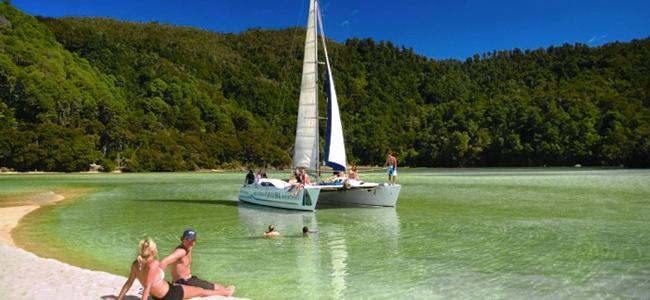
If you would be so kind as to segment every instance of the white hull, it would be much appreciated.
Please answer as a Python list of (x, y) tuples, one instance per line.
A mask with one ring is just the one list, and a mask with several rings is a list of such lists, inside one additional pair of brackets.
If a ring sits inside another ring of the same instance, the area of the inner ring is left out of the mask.
[(365, 186), (354, 187), (347, 189), (342, 186), (319, 186), (321, 190), (318, 200), (319, 203), (323, 203), (338, 205), (355, 205), (376, 206), (393, 207), (395, 206), (402, 186), (396, 183), (395, 185), (380, 185), (363, 187)]
[(293, 191), (289, 191), (287, 187), (278, 187), (271, 185), (264, 186), (258, 183), (246, 184), (240, 188), (239, 196), (239, 200), (248, 203), (272, 207), (297, 210), (314, 211), (317, 203), (320, 191), (318, 188), (309, 186), (301, 189), (296, 193)]

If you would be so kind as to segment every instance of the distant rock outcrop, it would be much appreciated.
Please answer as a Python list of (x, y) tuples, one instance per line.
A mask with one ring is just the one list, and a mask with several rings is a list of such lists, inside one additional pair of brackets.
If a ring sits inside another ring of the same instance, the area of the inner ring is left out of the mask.
[(0, 15), (0, 27), (11, 27), (12, 25), (11, 23), (4, 15)]
[(89, 165), (89, 172), (99, 172), (104, 170), (103, 166), (93, 163)]
[(10, 168), (4, 167), (0, 167), (0, 173), (11, 173), (15, 172), (15, 170)]

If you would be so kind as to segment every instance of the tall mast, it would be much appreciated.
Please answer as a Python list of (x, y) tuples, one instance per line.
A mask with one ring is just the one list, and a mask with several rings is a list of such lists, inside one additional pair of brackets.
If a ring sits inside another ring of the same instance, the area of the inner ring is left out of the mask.
[(306, 168), (312, 170), (317, 170), (319, 166), (319, 138), (318, 115), (318, 90), (317, 86), (318, 72), (318, 58), (317, 27), (317, 4), (316, 0), (311, 0), (310, 4), (307, 29), (306, 32), (300, 97), (296, 132), (296, 136), (293, 163), (293, 167)]
[(316, 129), (315, 134), (316, 136), (314, 148), (315, 156), (315, 161), (313, 165), (313, 169), (315, 170), (318, 181), (320, 181), (319, 175), (320, 167), (320, 150), (319, 127), (319, 122), (318, 87), (318, 63), (319, 65), (318, 56), (318, 20), (320, 12), (319, 4), (317, 0), (312, 0), (314, 9), (313, 13), (313, 17), (311, 20), (314, 24), (313, 28), (314, 40), (314, 58), (315, 56), (314, 65), (315, 75), (314, 79), (315, 91), (315, 124)]

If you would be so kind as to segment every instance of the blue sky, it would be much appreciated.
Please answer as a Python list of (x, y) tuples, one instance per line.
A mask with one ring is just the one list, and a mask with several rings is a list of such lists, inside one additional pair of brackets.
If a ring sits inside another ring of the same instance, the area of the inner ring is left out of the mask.
[[(448, 1), (384, 0), (367, 1), (355, 0), (321, 0), (326, 33), (329, 38), (342, 42), (351, 37), (370, 37), (376, 40), (385, 40), (414, 49), (417, 53), (436, 59), (454, 58), (463, 60), (476, 53), (517, 48), (530, 49), (578, 42), (594, 46), (615, 41), (627, 41), (650, 36), (650, 0), (641, 1), (637, 0), (590, 0), (501, 1), (465, 0)], [(294, 26), (305, 26), (308, 0), (269, 0), (265, 1), (219, 0), (128, 0), (12, 0), (13, 5), (26, 12), (35, 15), (58, 17), (63, 16), (96, 16), (135, 21), (157, 21), (163, 23), (191, 26), (219, 32), (238, 32), (255, 27), (276, 29)]]

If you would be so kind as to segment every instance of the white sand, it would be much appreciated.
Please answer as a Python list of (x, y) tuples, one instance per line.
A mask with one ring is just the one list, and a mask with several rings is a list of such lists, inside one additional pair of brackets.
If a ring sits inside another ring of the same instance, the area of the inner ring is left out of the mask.
[(35, 205), (25, 205), (27, 206), (8, 207), (0, 208), (0, 242), (14, 246), (16, 246), (12, 238), (10, 233), (12, 229), (16, 226), (18, 222), (23, 216), (40, 207), (41, 206)]
[[(10, 233), (24, 215), (40, 207), (39, 205), (29, 205), (25, 206), (0, 208), (0, 265), (3, 269), (0, 275), (0, 299), (101, 299), (107, 296), (117, 296), (127, 277), (118, 276), (104, 272), (92, 271), (70, 265), (51, 259), (42, 258), (14, 246)], [(32, 197), (32, 202), (43, 204), (63, 200), (62, 196), (49, 192), (44, 194), (39, 194)], [(129, 300), (140, 299), (139, 292), (141, 285), (136, 280), (125, 299)], [(236, 298), (210, 297), (194, 299), (238, 299)]]

